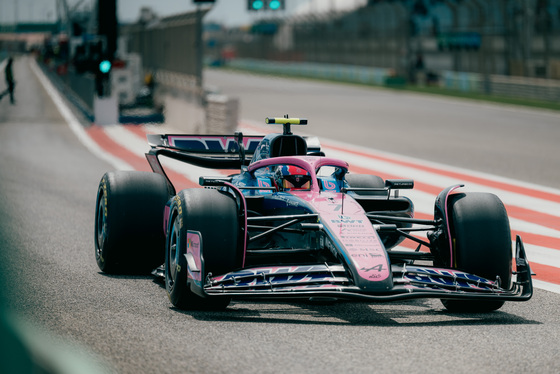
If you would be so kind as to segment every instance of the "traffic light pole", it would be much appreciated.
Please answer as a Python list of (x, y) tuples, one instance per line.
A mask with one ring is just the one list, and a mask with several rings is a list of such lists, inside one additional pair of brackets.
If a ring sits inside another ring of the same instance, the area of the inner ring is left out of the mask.
[(202, 13), (201, 9), (200, 4), (197, 4), (196, 21), (196, 81), (196, 85), (200, 95), (202, 94), (203, 90), (203, 80), (202, 76), (203, 64), (203, 53), (202, 30)]

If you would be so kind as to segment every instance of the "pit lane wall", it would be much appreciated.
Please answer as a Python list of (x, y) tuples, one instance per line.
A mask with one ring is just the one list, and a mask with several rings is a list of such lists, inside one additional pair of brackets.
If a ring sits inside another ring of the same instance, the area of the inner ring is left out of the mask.
[[(556, 102), (560, 102), (560, 80), (533, 78), (498, 75), (485, 75), (477, 73), (472, 73), (449, 71), (443, 71), (434, 77), (423, 76), (417, 84), (426, 84), (440, 87), (446, 89), (511, 97)], [(383, 86), (397, 87), (406, 85), (406, 80), (395, 75), (394, 69), (348, 65), (302, 62), (282, 62), (252, 59), (235, 59), (228, 62), (228, 66), (237, 69), (272, 74), (333, 80)]]
[[(239, 99), (230, 97), (202, 92), (196, 88), (195, 79), (191, 75), (159, 70), (155, 73), (157, 102), (164, 107), (164, 123), (186, 133), (199, 134), (233, 134), (237, 126), (239, 115)], [(44, 64), (38, 63), (45, 74), (53, 84), (77, 110), (86, 121), (101, 124), (95, 119), (94, 81), (86, 76), (80, 76), (69, 71), (62, 77), (54, 70)], [(140, 114), (133, 116), (125, 116), (121, 114), (114, 122), (127, 123), (160, 123), (159, 116), (154, 120), (155, 116), (151, 114)]]
[(164, 108), (165, 123), (186, 133), (196, 134), (205, 133), (215, 134), (234, 133), (238, 119), (237, 100), (222, 96), (209, 95), (202, 89), (202, 42), (197, 39), (201, 34), (200, 23), (210, 8), (200, 8), (196, 11), (177, 14), (159, 19), (150, 9), (144, 8), (138, 22), (122, 27), (123, 48), (139, 56), (144, 73), (153, 77), (154, 94), (153, 99), (155, 106)]

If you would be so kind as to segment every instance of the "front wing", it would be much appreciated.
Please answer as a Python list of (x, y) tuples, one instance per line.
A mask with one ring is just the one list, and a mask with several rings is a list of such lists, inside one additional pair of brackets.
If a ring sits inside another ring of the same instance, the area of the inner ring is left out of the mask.
[(207, 275), (205, 284), (199, 292), (205, 296), (250, 297), (266, 297), (295, 298), (323, 297), (369, 301), (390, 301), (417, 298), (466, 299), (478, 299), (512, 301), (524, 301), (530, 299), (532, 295), (531, 271), (521, 239), (517, 236), (516, 245), (516, 264), (515, 279), (509, 288), (502, 288), (499, 280), (491, 280), (454, 269), (446, 269), (429, 266), (407, 265), (392, 265), (393, 287), (390, 291), (375, 293), (367, 292), (354, 285), (343, 265), (316, 264), (312, 265), (277, 266), (260, 267), (245, 269), (218, 276)]

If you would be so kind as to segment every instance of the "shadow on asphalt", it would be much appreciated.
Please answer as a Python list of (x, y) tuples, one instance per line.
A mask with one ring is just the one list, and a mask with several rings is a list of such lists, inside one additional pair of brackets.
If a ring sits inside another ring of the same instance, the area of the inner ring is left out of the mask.
[[(175, 312), (191, 316), (197, 320), (248, 323), (269, 323), (303, 325), (364, 326), (414, 326), (421, 327), (505, 325), (522, 325), (541, 324), (541, 322), (531, 320), (500, 310), (488, 313), (452, 313), (447, 311), (438, 299), (421, 299), (381, 303), (373, 303), (338, 300), (321, 300), (287, 299), (283, 302), (276, 299), (249, 299), (234, 301), (223, 311), (195, 310), (183, 310), (170, 306)], [(116, 279), (150, 279), (165, 290), (165, 283), (162, 277), (151, 275), (114, 275), (98, 272), (103, 276)]]
[(438, 309), (439, 300), (416, 300), (405, 302), (397, 302), (378, 304), (374, 304), (339, 301), (328, 303), (311, 302), (307, 301), (280, 303), (276, 301), (256, 301), (252, 300), (233, 302), (225, 311), (187, 311), (171, 308), (179, 313), (189, 315), (198, 320), (249, 323), (270, 323), (304, 325), (326, 325), (341, 326), (345, 325), (362, 326), (417, 326), (424, 327), (435, 326), (439, 327), (446, 326), (520, 325), (541, 324), (540, 322), (526, 319), (507, 312), (499, 311), (487, 313), (450, 313), (442, 307)]

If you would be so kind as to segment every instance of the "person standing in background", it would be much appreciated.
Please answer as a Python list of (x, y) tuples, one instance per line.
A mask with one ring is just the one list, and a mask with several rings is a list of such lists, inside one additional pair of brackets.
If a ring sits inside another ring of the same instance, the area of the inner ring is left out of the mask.
[(7, 86), (7, 90), (10, 95), (10, 100), (11, 104), (15, 104), (14, 93), (15, 84), (12, 65), (13, 65), (13, 58), (9, 56), (5, 69), (5, 79)]

